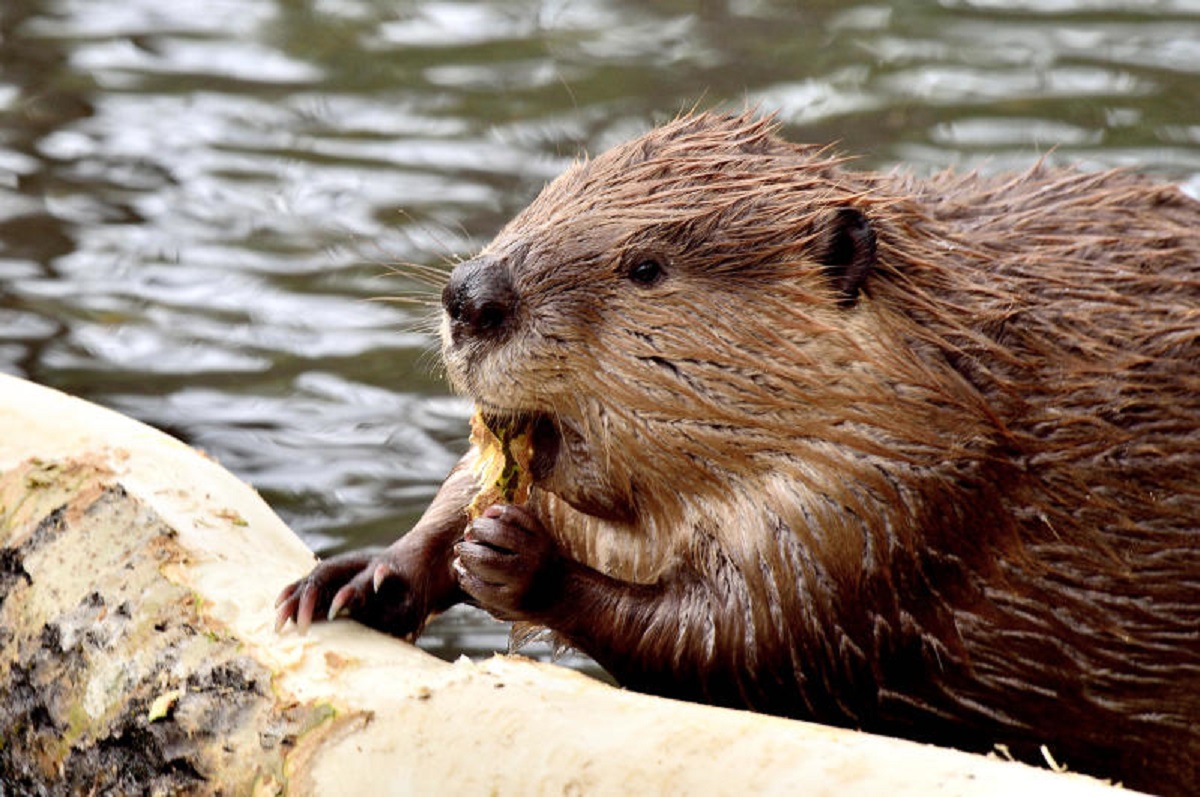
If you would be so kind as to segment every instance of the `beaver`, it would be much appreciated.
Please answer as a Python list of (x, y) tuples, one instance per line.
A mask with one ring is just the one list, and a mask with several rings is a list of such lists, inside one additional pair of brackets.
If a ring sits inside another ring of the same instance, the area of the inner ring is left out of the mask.
[(769, 116), (688, 114), (564, 172), (476, 257), (455, 266), (443, 291), (442, 354), (450, 380), (486, 417), (524, 425), (535, 441), (528, 503), (491, 506), (468, 525), (463, 511), (477, 489), (472, 449), (455, 468), (416, 527), (381, 554), (351, 553), (324, 562), (280, 595), (279, 625), (344, 614), (399, 636), (414, 637), (430, 615), (465, 600), (506, 619), (542, 628), (593, 657), (623, 686), (655, 694), (794, 717), (979, 751), (996, 748), (1035, 762), (1048, 755), (1070, 768), (1164, 794), (1200, 793), (1200, 205), (1174, 187), (1121, 171), (1090, 173), (1040, 163), (1023, 173), (989, 177), (949, 172), (927, 178), (856, 170), (830, 147), (787, 143)]

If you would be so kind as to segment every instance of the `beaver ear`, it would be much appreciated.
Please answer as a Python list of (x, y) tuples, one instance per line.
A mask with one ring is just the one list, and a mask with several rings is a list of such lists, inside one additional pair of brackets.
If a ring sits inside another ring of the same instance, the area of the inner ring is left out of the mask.
[(876, 255), (876, 241), (874, 232), (868, 219), (860, 210), (850, 207), (842, 207), (835, 212), (824, 233), (825, 248), (821, 260), (838, 293), (840, 306), (846, 308), (854, 306), (862, 285), (875, 265)]

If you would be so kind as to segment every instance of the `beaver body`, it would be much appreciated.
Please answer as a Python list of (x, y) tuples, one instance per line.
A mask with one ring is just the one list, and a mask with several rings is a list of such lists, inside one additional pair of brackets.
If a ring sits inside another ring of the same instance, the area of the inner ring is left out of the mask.
[(1039, 166), (1023, 174), (991, 178), (947, 173), (927, 180), (853, 170), (827, 149), (786, 144), (767, 121), (707, 114), (684, 117), (570, 170), (547, 187), (479, 256), (458, 266), (444, 290), (444, 359), (452, 382), (487, 414), (529, 426), (536, 442), (529, 504), (491, 507), (463, 533), (465, 508), (476, 488), (469, 452), (416, 528), (381, 555), (333, 558), (283, 593), (279, 621), (343, 612), (400, 635), (417, 634), (429, 614), (467, 599), (502, 617), (541, 626), (593, 656), (622, 684), (647, 692), (803, 718), (983, 751), (1002, 744), (1019, 757), (1040, 761), (1042, 746), (1066, 766), (1160, 793), (1200, 793), (1200, 205), (1173, 188), (1120, 172), (1088, 174)]

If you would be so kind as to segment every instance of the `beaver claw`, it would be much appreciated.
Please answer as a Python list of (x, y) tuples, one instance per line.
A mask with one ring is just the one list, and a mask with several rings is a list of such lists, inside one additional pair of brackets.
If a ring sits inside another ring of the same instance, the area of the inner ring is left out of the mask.
[(487, 508), (469, 527), (463, 539), (455, 545), (456, 558), (453, 565), (460, 587), (485, 609), (501, 619), (536, 621), (545, 619), (544, 615), (554, 607), (562, 586), (563, 560), (556, 544), (537, 519), (526, 510), (516, 505), (495, 505)]
[(398, 552), (390, 548), (378, 553), (358, 551), (340, 555), (321, 562), (306, 576), (286, 587), (276, 601), (276, 629), (281, 630), (292, 620), (300, 632), (304, 634), (314, 620), (331, 620), (345, 615), (376, 629), (401, 637), (413, 636), (425, 622), (425, 611), (404, 573), (404, 563)]

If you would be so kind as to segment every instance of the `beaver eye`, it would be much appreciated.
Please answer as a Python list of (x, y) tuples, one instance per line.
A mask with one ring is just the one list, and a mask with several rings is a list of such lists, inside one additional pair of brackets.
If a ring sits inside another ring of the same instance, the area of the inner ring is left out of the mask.
[(629, 270), (628, 275), (629, 279), (640, 286), (650, 286), (660, 281), (665, 274), (664, 268), (658, 261), (651, 259), (646, 259), (638, 262)]

